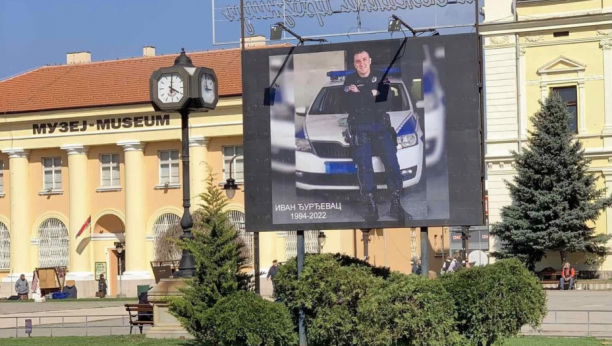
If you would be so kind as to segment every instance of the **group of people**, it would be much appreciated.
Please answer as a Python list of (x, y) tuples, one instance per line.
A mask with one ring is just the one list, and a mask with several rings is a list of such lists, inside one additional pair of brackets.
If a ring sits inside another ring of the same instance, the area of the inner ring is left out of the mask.
[[(464, 267), (468, 267), (471, 265), (464, 260), (459, 262), (459, 258), (448, 258), (443, 264), (441, 271), (442, 275), (446, 273), (457, 271), (460, 268)], [(414, 256), (412, 260), (412, 268), (411, 272), (414, 274), (421, 275), (422, 271), (422, 264), (420, 259), (418, 256)]]
[[(19, 300), (27, 300), (29, 297), (29, 293), (30, 287), (29, 283), (24, 274), (21, 274), (19, 279), (15, 282), (15, 291)], [(106, 281), (103, 274), (100, 274), (98, 285), (98, 291), (96, 296), (102, 298), (106, 296), (107, 288)], [(33, 287), (33, 292), (35, 289)]]

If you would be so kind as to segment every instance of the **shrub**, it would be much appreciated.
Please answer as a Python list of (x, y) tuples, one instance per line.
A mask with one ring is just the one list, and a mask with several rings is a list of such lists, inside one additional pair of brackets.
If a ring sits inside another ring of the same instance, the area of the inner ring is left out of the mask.
[(202, 320), (202, 327), (206, 336), (203, 340), (215, 345), (234, 346), (286, 346), (297, 345), (298, 339), (289, 312), (283, 305), (265, 300), (253, 292), (238, 292), (218, 300), (214, 307), (206, 311)]
[(403, 345), (462, 346), (466, 342), (455, 329), (453, 300), (439, 281), (432, 281), (416, 276), (410, 276), (398, 273), (389, 274), (388, 269), (373, 267), (365, 262), (344, 256), (324, 254), (307, 256), (301, 278), (297, 281), (297, 272), (295, 260), (282, 267), (276, 277), (276, 293), (292, 312), (296, 325), (299, 307), (303, 305), (305, 309), (308, 341), (309, 345), (342, 345), (379, 346), (395, 344)]
[(493, 265), (463, 270), (444, 276), (440, 279), (446, 289), (454, 299), (457, 315), (456, 325), (459, 332), (465, 336), (473, 345), (484, 346), (492, 345), (509, 337), (517, 335), (523, 325), (539, 326), (546, 312), (546, 296), (537, 278), (517, 259), (500, 260)]
[(196, 213), (193, 231), (194, 239), (180, 242), (181, 246), (192, 253), (196, 263), (196, 272), (194, 277), (187, 280), (187, 286), (181, 289), (182, 296), (169, 299), (169, 310), (180, 322), (187, 331), (199, 339), (204, 338), (207, 331), (201, 327), (207, 310), (211, 308), (222, 298), (233, 294), (238, 291), (245, 291), (249, 289), (250, 283), (250, 275), (241, 272), (241, 267), (247, 262), (242, 253), (243, 244), (239, 240), (237, 232), (228, 220), (227, 212), (223, 210), (227, 204), (227, 200), (219, 188), (214, 184), (213, 175), (209, 174), (207, 191), (200, 196), (205, 203)]
[(360, 336), (361, 345), (389, 345), (394, 344), (415, 346), (420, 345), (437, 346), (466, 345), (466, 340), (455, 330), (455, 310), (453, 299), (438, 280), (432, 281), (419, 276), (393, 273), (383, 285), (370, 290), (359, 306), (358, 313), (360, 322), (358, 327)]
[(305, 308), (308, 345), (354, 345), (359, 343), (358, 326), (359, 322), (357, 311), (360, 300), (367, 295), (368, 291), (382, 284), (383, 280), (374, 276), (369, 267), (355, 264), (350, 266), (341, 266), (337, 257), (325, 253), (325, 255), (307, 255), (301, 277), (297, 281), (297, 269), (295, 259), (288, 261), (287, 265), (281, 267), (275, 279), (277, 295), (292, 312), (294, 322), (297, 326), (297, 319), (300, 306)]

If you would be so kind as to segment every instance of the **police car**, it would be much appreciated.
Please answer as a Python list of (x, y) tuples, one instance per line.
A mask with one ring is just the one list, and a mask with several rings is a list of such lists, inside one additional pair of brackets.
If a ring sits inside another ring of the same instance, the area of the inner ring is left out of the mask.
[[(344, 77), (356, 72), (352, 70), (346, 71), (331, 71), (326, 74), (331, 79), (322, 88), (309, 107), (296, 108), (296, 115), (304, 117), (301, 125), (296, 125), (296, 186), (299, 190), (358, 190), (359, 186), (355, 165), (352, 160), (351, 151), (344, 132), (348, 130), (346, 105), (344, 99)], [(424, 153), (423, 132), (405, 85), (398, 75), (400, 69), (389, 69), (387, 77), (390, 83), (389, 102), (389, 114), (391, 122), (397, 133), (397, 152), (404, 188), (418, 184), (421, 179), (424, 161)], [(384, 166), (380, 158), (373, 157), (374, 178), (378, 189), (386, 189), (386, 176)]]

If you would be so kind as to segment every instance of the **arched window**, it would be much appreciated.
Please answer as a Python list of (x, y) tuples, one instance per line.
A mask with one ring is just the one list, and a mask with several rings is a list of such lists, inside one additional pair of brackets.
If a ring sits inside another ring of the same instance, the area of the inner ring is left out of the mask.
[[(316, 230), (314, 231), (305, 231), (304, 233), (305, 253), (315, 254), (320, 253), (320, 246), (318, 237), (320, 231)], [(286, 252), (286, 258), (289, 259), (297, 256), (297, 231), (287, 231), (286, 234), (285, 248)]]
[(48, 267), (59, 267), (63, 266), (68, 267), (69, 263), (69, 237), (67, 228), (59, 219), (53, 218), (49, 218), (41, 224), (38, 231), (39, 241), (39, 267), (43, 268)]
[(10, 269), (10, 235), (8, 229), (4, 223), (0, 222), (0, 269)]
[(228, 212), (229, 220), (234, 227), (240, 238), (244, 243), (243, 254), (247, 259), (247, 264), (253, 264), (253, 233), (247, 233), (245, 230), (245, 215), (242, 211), (232, 210)]
[(180, 260), (182, 253), (181, 248), (167, 238), (168, 232), (172, 233), (168, 235), (172, 238), (177, 238), (182, 234), (182, 230), (180, 227), (180, 217), (171, 213), (161, 215), (155, 222), (154, 227), (154, 235), (155, 239), (154, 250), (154, 256), (156, 261), (166, 261), (170, 260), (175, 261)]

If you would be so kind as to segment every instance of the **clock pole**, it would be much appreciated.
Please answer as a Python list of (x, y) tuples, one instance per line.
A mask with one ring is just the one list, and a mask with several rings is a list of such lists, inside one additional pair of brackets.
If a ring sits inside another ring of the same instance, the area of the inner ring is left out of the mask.
[[(173, 66), (160, 68), (154, 72), (150, 78), (150, 98), (155, 110), (179, 112), (181, 116), (181, 138), (182, 152), (181, 156), (182, 166), (183, 194), (183, 215), (180, 222), (183, 233), (180, 240), (190, 240), (194, 238), (191, 230), (193, 226), (193, 220), (189, 210), (191, 206), (190, 180), (189, 133), (189, 120), (190, 110), (201, 111), (206, 111), (214, 109), (218, 100), (218, 85), (216, 75), (213, 70), (205, 67), (195, 67), (183, 49), (176, 59)], [(192, 253), (187, 249), (183, 248), (178, 271), (174, 273), (174, 278), (189, 278), (196, 275), (196, 263)], [(162, 79), (169, 75), (171, 83), (175, 77), (180, 84), (174, 89), (172, 84), (169, 86), (170, 90), (166, 90)], [(175, 93), (179, 100), (174, 99)], [(206, 91), (203, 96), (203, 87)], [(168, 95), (172, 96), (169, 102)]]
[[(183, 215), (180, 223), (184, 233), (180, 236), (181, 240), (192, 240), (193, 236), (191, 229), (193, 226), (193, 221), (189, 210), (191, 206), (190, 199), (190, 174), (189, 169), (190, 165), (189, 148), (189, 129), (188, 124), (189, 114), (189, 110), (185, 109), (180, 111), (181, 117), (182, 145), (182, 161), (183, 197)], [(192, 253), (187, 249), (183, 248), (181, 260), (179, 266), (179, 276), (183, 278), (193, 277), (195, 274), (195, 260)]]

